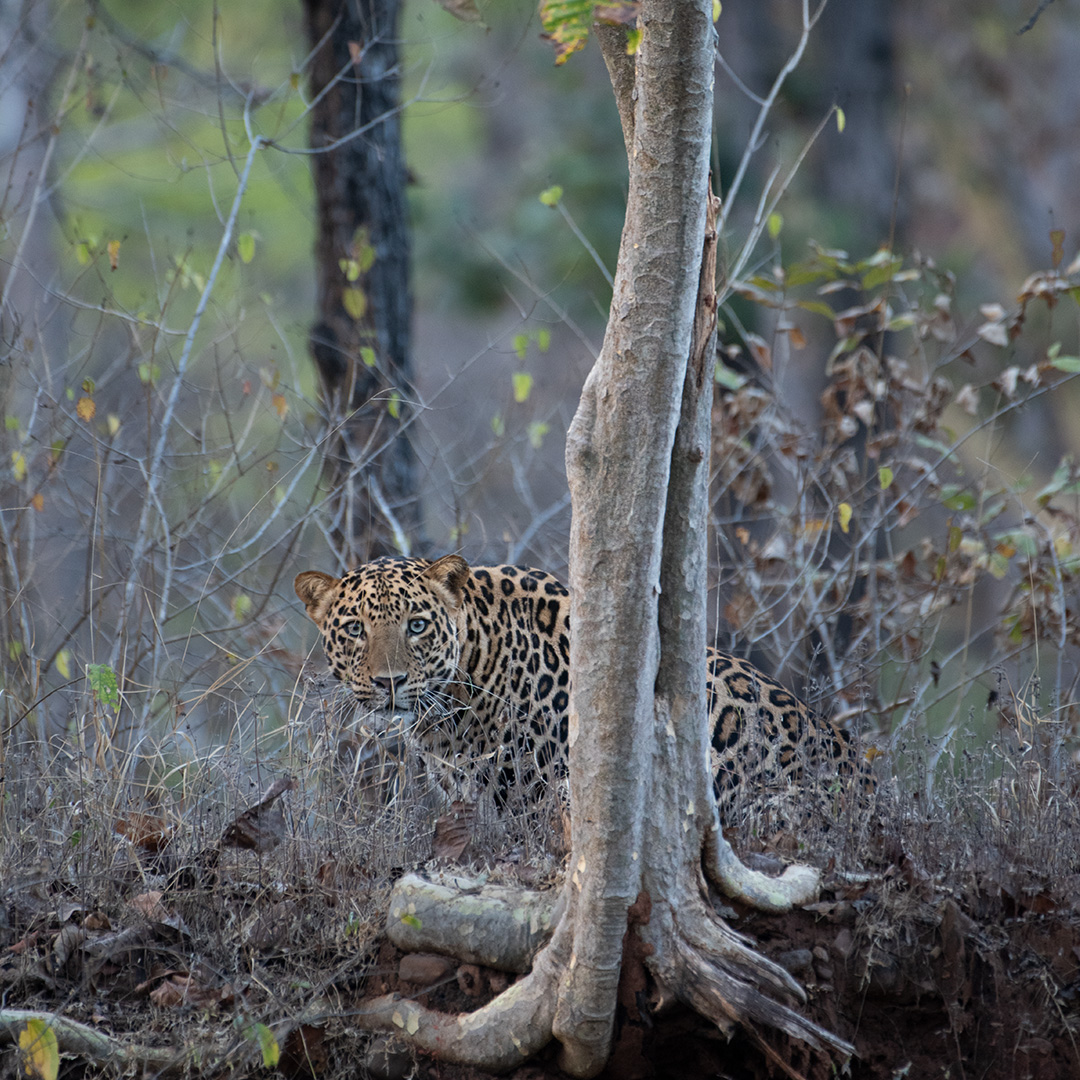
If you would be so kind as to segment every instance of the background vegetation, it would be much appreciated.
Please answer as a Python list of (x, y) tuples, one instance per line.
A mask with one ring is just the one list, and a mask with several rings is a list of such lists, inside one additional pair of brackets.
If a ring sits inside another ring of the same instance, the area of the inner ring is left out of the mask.
[[(11, 866), (42, 846), (52, 874), (77, 883), (149, 834), (129, 814), (148, 810), (184, 827), (192, 857), (272, 775), (325, 750), (327, 770), (340, 749), (326, 688), (303, 671), (314, 638), (290, 591), (297, 570), (333, 568), (319, 479), (325, 432), (306, 344), (312, 313), (313, 201), (306, 138), (305, 57), (300, 6), (43, 2), (0, 7), (0, 350), (0, 563), (5, 601), (0, 622), (0, 853)], [(824, 23), (767, 117), (726, 224), (728, 286), (714, 420), (715, 637), (849, 720), (924, 800), (952, 795), (957, 773), (983, 778), (998, 837), (1051, 814), (1070, 793), (1077, 681), (1080, 472), (1076, 449), (1080, 192), (1074, 184), (1080, 20), (1056, 5), (1025, 35), (1026, 6), (900, 1), (876, 5), (879, 69), (852, 87), (841, 58), (844, 24)], [(555, 74), (531, 2), (480, 5), (484, 26), (462, 23), (425, 0), (405, 8), (405, 123), (415, 244), (417, 423), (426, 529), (432, 551), (565, 568), (567, 523), (562, 437), (603, 329), (625, 193), (621, 139), (600, 57), (588, 50)], [(728, 196), (763, 97), (798, 39), (797, 4), (728, 2), (720, 15), (715, 164), (719, 190)], [(319, 834), (371, 813), (314, 784), (297, 821)], [(420, 826), (403, 816), (371, 831), (390, 861), (410, 857)], [(348, 768), (377, 764), (370, 742), (349, 737)], [(806, 152), (782, 199), (770, 196)]]

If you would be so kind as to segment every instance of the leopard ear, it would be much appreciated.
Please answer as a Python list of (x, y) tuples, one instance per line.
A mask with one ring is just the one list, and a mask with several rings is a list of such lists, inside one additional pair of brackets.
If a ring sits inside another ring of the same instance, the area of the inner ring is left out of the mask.
[(456, 555), (447, 555), (433, 562), (422, 572), (421, 576), (441, 585), (451, 596), (456, 604), (460, 603), (464, 586), (470, 575), (470, 568), (464, 559)]
[(340, 580), (327, 574), (316, 571), (308, 571), (299, 574), (294, 581), (294, 589), (305, 605), (308, 616), (321, 628), (331, 601), (340, 584)]

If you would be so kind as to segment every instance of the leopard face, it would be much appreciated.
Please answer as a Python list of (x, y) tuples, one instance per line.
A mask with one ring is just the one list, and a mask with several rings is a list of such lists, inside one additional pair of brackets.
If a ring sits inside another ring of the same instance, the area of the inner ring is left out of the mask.
[[(459, 556), (437, 559), (386, 558), (364, 565), (339, 579), (312, 570), (298, 575), (294, 587), (320, 632), (331, 669), (365, 708), (413, 713), (420, 751), (450, 797), (461, 797), (463, 776), (471, 792), (494, 783), (500, 799), (513, 783), (526, 787), (559, 782), (566, 774), (569, 694), (569, 594), (563, 585), (544, 571), (515, 566), (471, 567)], [(874, 788), (867, 763), (845, 731), (815, 715), (797, 697), (742, 659), (710, 649), (706, 659), (713, 786), (723, 814), (749, 791), (752, 799), (819, 783)]]
[(360, 567), (339, 580), (314, 571), (299, 575), (294, 587), (322, 632), (324, 650), (334, 675), (349, 687), (358, 702), (373, 709), (415, 711), (452, 701), (459, 674), (462, 647), (461, 635), (463, 560), (424, 565), (415, 560), (383, 559)]

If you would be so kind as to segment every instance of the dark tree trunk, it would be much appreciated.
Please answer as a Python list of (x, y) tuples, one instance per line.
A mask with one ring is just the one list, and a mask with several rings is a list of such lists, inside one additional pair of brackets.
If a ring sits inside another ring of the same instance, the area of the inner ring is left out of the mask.
[(405, 194), (406, 172), (401, 141), (398, 40), (400, 0), (304, 0), (309, 42), (315, 51), (309, 72), (312, 98), (311, 147), (318, 152), (313, 159), (318, 212), (316, 259), (318, 317), (311, 331), (310, 348), (319, 373), (329, 432), (325, 452), (325, 479), (330, 488), (334, 538), (343, 562), (351, 564), (398, 550), (419, 531), (415, 457), (409, 435), (411, 393), (409, 240)]

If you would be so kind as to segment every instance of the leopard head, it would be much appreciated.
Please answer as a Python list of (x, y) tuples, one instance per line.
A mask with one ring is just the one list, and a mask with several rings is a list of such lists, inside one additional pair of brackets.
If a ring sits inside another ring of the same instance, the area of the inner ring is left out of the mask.
[(358, 702), (374, 709), (418, 710), (455, 696), (464, 631), (463, 594), (470, 572), (466, 562), (454, 554), (433, 562), (410, 558), (385, 558), (363, 565), (339, 579), (314, 570), (298, 574), (293, 585), (309, 616), (321, 630), (324, 650), (334, 675), (350, 687)]

